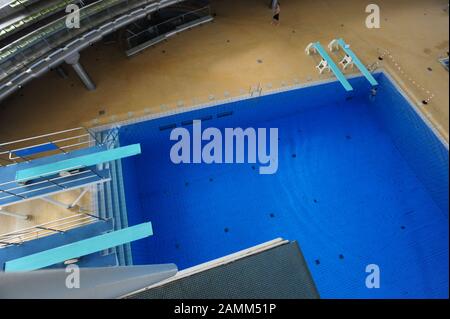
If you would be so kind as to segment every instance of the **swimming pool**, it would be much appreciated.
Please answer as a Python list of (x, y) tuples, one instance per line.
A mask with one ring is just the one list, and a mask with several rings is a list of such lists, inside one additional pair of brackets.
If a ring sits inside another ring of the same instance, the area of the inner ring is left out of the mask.
[[(375, 75), (380, 84), (377, 95), (373, 97), (364, 78), (350, 78), (356, 94), (349, 100), (338, 82), (328, 82), (202, 108), (156, 119), (121, 126), (119, 132), (121, 146), (141, 142), (142, 155), (122, 160), (129, 225), (152, 221), (155, 235), (132, 244), (133, 264), (151, 264), (173, 262), (183, 269), (280, 237), (298, 241), (322, 298), (429, 298), (448, 297), (448, 149), (416, 112), (386, 74), (380, 72)], [(220, 128), (232, 127), (279, 128), (279, 166), (276, 175), (260, 175), (254, 164), (172, 164), (169, 155), (173, 142), (168, 139), (172, 127), (181, 126), (190, 129), (194, 119), (203, 119), (202, 125)], [(381, 288), (369, 289), (365, 287), (366, 266), (370, 264), (378, 264), (381, 272)]]

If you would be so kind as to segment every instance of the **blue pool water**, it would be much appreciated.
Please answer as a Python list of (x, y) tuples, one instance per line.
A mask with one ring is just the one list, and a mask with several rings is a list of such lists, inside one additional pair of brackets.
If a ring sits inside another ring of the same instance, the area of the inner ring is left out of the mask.
[[(120, 127), (120, 145), (141, 143), (142, 155), (123, 160), (124, 181), (129, 224), (152, 221), (155, 236), (131, 244), (134, 264), (175, 263), (183, 269), (280, 237), (299, 242), (321, 296), (325, 298), (393, 298), (448, 297), (448, 150), (420, 118), (383, 72), (375, 76), (380, 84), (377, 97), (371, 97), (365, 79), (355, 77), (351, 81), (356, 95), (349, 101), (339, 83), (333, 82), (202, 109)], [(173, 142), (169, 141), (170, 130), (164, 129), (173, 125), (189, 127), (192, 119), (205, 119), (201, 126), (228, 127), (279, 127), (279, 169), (275, 175), (260, 175), (254, 164), (195, 164), (175, 165), (170, 161), (169, 152)], [(367, 289), (365, 285), (366, 267), (376, 263), (381, 269), (381, 289)]]

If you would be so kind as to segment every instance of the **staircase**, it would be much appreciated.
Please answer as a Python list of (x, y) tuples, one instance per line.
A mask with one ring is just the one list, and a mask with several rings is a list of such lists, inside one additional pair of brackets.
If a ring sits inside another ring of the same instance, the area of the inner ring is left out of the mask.
[[(124, 188), (122, 174), (122, 166), (121, 159), (103, 164), (105, 168), (109, 170), (111, 175), (111, 180), (105, 183), (97, 185), (97, 208), (98, 216), (104, 219), (112, 219), (114, 222), (114, 230), (119, 230), (128, 227), (128, 222)], [(133, 264), (132, 260), (131, 247), (130, 243), (113, 248), (113, 249), (117, 255), (119, 266), (127, 266)], [(118, 135), (118, 129), (111, 129), (113, 130), (100, 132), (96, 134), (97, 141), (105, 141), (108, 148), (117, 147), (119, 146)]]

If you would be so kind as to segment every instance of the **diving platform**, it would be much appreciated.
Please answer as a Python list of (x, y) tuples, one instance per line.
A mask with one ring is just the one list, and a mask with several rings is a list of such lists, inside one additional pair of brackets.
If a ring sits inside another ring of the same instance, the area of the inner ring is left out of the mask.
[(314, 52), (319, 53), (322, 58), (322, 60), (316, 68), (318, 68), (321, 74), (324, 69), (331, 70), (347, 92), (353, 91), (353, 88), (347, 79), (342, 72), (319, 42), (313, 42), (308, 45), (305, 50), (306, 54), (309, 55), (311, 54), (311, 50), (316, 51)]
[(353, 64), (357, 66), (357, 67), (364, 76), (369, 82), (372, 86), (376, 86), (379, 84), (378, 83), (371, 73), (350, 48), (350, 45), (346, 44), (344, 40), (342, 38), (338, 39), (335, 39), (330, 42), (328, 46), (331, 52), (335, 49), (339, 49), (339, 47), (344, 51), (347, 56), (348, 61)]
[[(69, 152), (49, 156), (0, 167), (0, 207), (9, 205), (32, 199), (46, 197), (57, 193), (80, 188), (95, 184), (103, 183), (110, 180), (110, 170), (105, 166), (100, 164), (135, 155), (140, 154), (141, 150), (139, 144), (136, 144), (112, 149), (108, 149), (107, 146), (102, 144), (97, 146), (89, 147)], [(26, 152), (33, 152), (37, 150), (26, 149)]]
[(65, 171), (69, 171), (83, 168), (131, 156), (139, 154), (141, 153), (140, 143), (114, 149), (100, 151), (90, 154), (88, 154), (46, 164), (23, 169), (16, 172), (16, 182), (25, 181), (37, 178), (45, 177)]
[[(114, 219), (103, 220), (93, 217), (88, 216), (84, 217), (80, 214), (77, 216), (71, 217), (51, 223), (43, 224), (39, 229), (31, 230), (27, 233), (27, 229), (21, 230), (15, 233), (0, 235), (0, 242), (11, 243), (6, 246), (0, 246), (0, 274), (3, 270), (6, 262), (54, 248), (76, 242), (81, 239), (94, 237), (114, 230)], [(77, 265), (80, 267), (88, 267), (117, 266), (117, 258), (116, 254), (112, 252), (108, 254), (102, 252), (84, 256), (78, 259)], [(64, 268), (65, 264), (61, 263), (46, 267), (46, 269)], [(71, 227), (79, 223), (79, 227), (65, 229), (65, 227)], [(53, 233), (43, 237), (44, 232)]]
[(47, 267), (55, 264), (60, 263), (105, 250), (127, 243), (148, 237), (153, 235), (153, 231), (151, 222), (147, 222), (142, 224), (107, 233), (75, 242), (12, 260), (5, 262), (5, 272), (18, 272), (31, 271)]

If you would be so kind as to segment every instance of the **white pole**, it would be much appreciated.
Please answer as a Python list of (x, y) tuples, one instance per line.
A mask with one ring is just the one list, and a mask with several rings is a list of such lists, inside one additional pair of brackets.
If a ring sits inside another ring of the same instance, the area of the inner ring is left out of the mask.
[(41, 197), (40, 199), (55, 205), (66, 209), (70, 208), (69, 205), (63, 203), (53, 199), (49, 197)]
[(11, 212), (7, 211), (2, 208), (0, 208), (0, 215), (3, 215), (12, 217), (24, 220), (27, 220), (31, 217), (28, 215), (24, 215)]
[(78, 204), (78, 203), (82, 198), (88, 191), (88, 188), (85, 188), (78, 197), (74, 200), (72, 204), (69, 205), (69, 208), (73, 208), (74, 206)]

